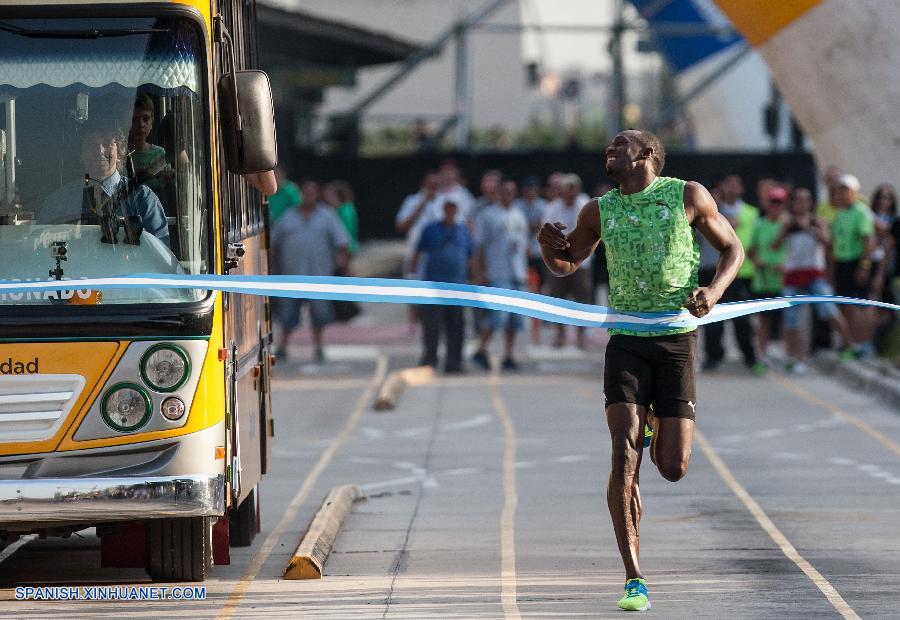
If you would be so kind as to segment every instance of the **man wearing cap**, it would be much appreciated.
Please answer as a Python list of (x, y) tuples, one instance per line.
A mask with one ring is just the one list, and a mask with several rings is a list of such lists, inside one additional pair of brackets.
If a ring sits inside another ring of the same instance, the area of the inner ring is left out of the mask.
[[(474, 251), (473, 243), (467, 226), (458, 221), (459, 206), (451, 195), (444, 199), (442, 207), (443, 218), (426, 225), (419, 238), (411, 262), (412, 272), (419, 273), (419, 262), (425, 259), (423, 275), (426, 280), (464, 284), (468, 281), (469, 263)], [(446, 373), (459, 373), (463, 371), (462, 357), (465, 323), (463, 308), (459, 306), (429, 305), (421, 305), (420, 312), (423, 329), (423, 354), (420, 364), (433, 367), (438, 366), (438, 347), (441, 331), (446, 339), (446, 355), (444, 369)]]
[[(788, 193), (782, 185), (774, 185), (766, 191), (764, 203), (766, 213), (755, 224), (747, 253), (756, 268), (751, 285), (752, 296), (759, 299), (778, 297), (782, 294), (783, 265), (786, 258), (786, 251), (785, 247), (773, 248), (781, 232), (786, 214)], [(759, 353), (765, 359), (768, 344), (774, 324), (780, 320), (780, 309), (759, 314), (759, 325), (757, 333)]]
[[(832, 226), (835, 291), (837, 295), (864, 299), (868, 297), (872, 266), (871, 255), (874, 248), (874, 219), (870, 209), (859, 200), (860, 183), (856, 176), (845, 174), (837, 178), (834, 205), (836, 210)], [(856, 354), (867, 354), (872, 339), (874, 318), (868, 308), (850, 305), (841, 305), (840, 309), (845, 314), (855, 341)]]

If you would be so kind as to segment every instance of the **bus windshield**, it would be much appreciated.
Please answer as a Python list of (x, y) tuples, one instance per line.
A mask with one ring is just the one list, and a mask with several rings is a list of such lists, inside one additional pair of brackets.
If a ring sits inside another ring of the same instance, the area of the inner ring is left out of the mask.
[[(208, 122), (205, 109), (204, 54), (197, 29), (185, 18), (96, 18), (84, 19), (0, 19), (0, 279), (13, 281), (70, 280), (135, 273), (196, 274), (209, 272), (208, 213), (210, 198), (207, 175)], [(86, 296), (62, 289), (50, 293), (0, 294), (0, 304), (51, 304), (65, 301), (109, 304), (186, 302), (199, 300), (206, 292), (189, 289), (152, 289), (105, 291), (102, 295)]]

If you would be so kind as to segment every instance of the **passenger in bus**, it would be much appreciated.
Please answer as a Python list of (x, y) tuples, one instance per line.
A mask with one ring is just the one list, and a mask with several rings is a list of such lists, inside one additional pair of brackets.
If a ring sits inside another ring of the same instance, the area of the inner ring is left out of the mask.
[(143, 185), (131, 187), (128, 179), (118, 171), (121, 164), (124, 145), (124, 135), (111, 123), (98, 122), (84, 127), (82, 131), (82, 140), (79, 158), (82, 168), (80, 178), (64, 185), (47, 197), (39, 214), (38, 221), (47, 224), (78, 223), (98, 223), (98, 217), (94, 211), (97, 205), (93, 205), (86, 199), (84, 175), (88, 175), (91, 187), (99, 187), (100, 201), (113, 200), (116, 211), (120, 216), (136, 215), (141, 217), (143, 229), (170, 246), (170, 242), (166, 216), (158, 198), (151, 189)]
[(149, 137), (154, 125), (155, 107), (152, 98), (146, 94), (137, 95), (134, 105), (131, 126), (128, 136), (128, 147), (134, 165), (135, 179), (138, 183), (145, 184), (159, 196), (159, 190), (167, 177), (171, 178), (173, 172), (166, 160), (166, 152), (164, 148), (149, 142)]

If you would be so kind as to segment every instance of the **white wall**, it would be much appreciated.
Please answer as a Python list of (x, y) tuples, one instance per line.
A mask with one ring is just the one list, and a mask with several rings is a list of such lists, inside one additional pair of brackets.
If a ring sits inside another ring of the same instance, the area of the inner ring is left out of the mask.
[[(378, 32), (382, 32), (416, 43), (426, 45), (460, 17), (484, 5), (485, 0), (266, 0), (271, 4), (288, 9), (294, 8)], [(474, 32), (470, 35), (472, 126), (486, 127), (496, 124), (519, 128), (526, 123), (528, 114), (527, 92), (520, 34), (495, 34)], [(372, 115), (451, 115), (454, 107), (455, 48), (452, 43), (445, 47), (442, 54), (423, 63), (400, 84), (369, 109)], [(322, 111), (327, 114), (348, 109), (397, 69), (393, 66), (364, 69), (359, 71), (357, 88), (328, 88)], [(519, 2), (514, 0), (490, 18), (495, 22), (516, 23), (520, 21)]]

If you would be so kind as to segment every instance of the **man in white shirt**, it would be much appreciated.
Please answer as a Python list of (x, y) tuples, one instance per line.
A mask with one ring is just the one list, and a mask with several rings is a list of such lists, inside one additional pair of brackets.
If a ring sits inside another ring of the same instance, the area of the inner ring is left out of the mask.
[[(514, 206), (516, 195), (516, 183), (507, 181), (501, 188), (500, 202), (484, 208), (475, 223), (475, 251), (474, 270), (476, 283), (513, 290), (522, 290), (527, 278), (527, 250), (529, 238), (528, 224), (522, 211)], [(496, 311), (491, 311), (484, 318), (478, 351), (472, 360), (484, 369), (489, 369), (487, 349), (495, 330), (505, 329), (505, 354), (503, 364), (503, 370), (516, 370), (520, 367), (513, 356), (516, 337), (523, 324), (521, 315)]]
[(396, 231), (406, 235), (406, 244), (403, 269), (406, 277), (417, 279), (422, 279), (425, 267), (424, 260), (417, 265), (416, 274), (410, 271), (411, 262), (422, 230), (431, 222), (439, 220), (444, 198), (439, 193), (440, 177), (437, 172), (427, 172), (423, 179), (419, 191), (406, 197), (401, 206), (395, 218)]
[[(442, 162), (438, 171), (440, 183), (439, 192), (456, 204), (458, 209), (457, 222), (464, 222), (470, 219), (475, 200), (472, 194), (464, 185), (459, 168), (455, 161), (449, 159)], [(442, 202), (435, 216), (436, 220), (442, 218)]]
[[(544, 222), (561, 223), (568, 232), (574, 231), (581, 208), (590, 201), (590, 197), (583, 193), (581, 179), (575, 174), (566, 174), (560, 180), (560, 197), (548, 205), (545, 211)], [(577, 271), (565, 277), (549, 276), (548, 292), (551, 296), (588, 304), (593, 302), (592, 255), (585, 260)], [(557, 324), (557, 331), (554, 346), (562, 348), (565, 344), (565, 325)], [(582, 349), (586, 348), (585, 327), (576, 327), (577, 346)]]

